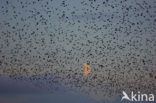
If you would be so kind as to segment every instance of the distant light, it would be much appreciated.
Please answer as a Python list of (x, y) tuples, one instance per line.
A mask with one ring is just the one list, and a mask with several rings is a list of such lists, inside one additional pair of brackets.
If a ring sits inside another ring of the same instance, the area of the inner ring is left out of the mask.
[(88, 75), (91, 71), (90, 65), (87, 63), (83, 63), (83, 73), (84, 75)]

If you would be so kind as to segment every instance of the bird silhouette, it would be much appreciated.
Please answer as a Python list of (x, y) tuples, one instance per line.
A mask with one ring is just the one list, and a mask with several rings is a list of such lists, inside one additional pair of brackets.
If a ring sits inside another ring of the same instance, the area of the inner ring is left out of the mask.
[(156, 25), (155, 8), (156, 0), (115, 0), (98, 0), (0, 0), (0, 76), (7, 76), (11, 79), (22, 82), (27, 82), (36, 88), (46, 90), (50, 92), (54, 92), (60, 89), (65, 88), (77, 92), (81, 92), (97, 99), (110, 99), (122, 92), (121, 90), (127, 91), (129, 90), (145, 92), (145, 93), (152, 92), (156, 93), (156, 37)]

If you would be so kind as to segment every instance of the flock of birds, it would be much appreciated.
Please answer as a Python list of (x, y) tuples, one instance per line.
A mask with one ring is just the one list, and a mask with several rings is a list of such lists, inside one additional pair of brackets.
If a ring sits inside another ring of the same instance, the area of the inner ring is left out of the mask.
[[(123, 90), (128, 92), (133, 91), (140, 91), (144, 93), (156, 93), (156, 0), (0, 0), (0, 76), (7, 76), (15, 80), (31, 82), (36, 87), (48, 90), (50, 92), (58, 91), (60, 86), (65, 86), (65, 87), (75, 91), (80, 91), (88, 95), (97, 99), (110, 98), (118, 94)], [(88, 65), (90, 69), (89, 73), (86, 75), (83, 74), (83, 66), (84, 62)]]

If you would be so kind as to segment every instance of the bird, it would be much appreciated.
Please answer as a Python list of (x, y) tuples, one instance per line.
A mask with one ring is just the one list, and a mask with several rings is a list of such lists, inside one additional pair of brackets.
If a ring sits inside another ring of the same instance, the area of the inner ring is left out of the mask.
[(156, 57), (155, 59), (156, 51), (156, 19), (154, 10), (156, 9), (155, 0), (139, 0), (141, 1), (133, 0), (80, 0), (7, 0), (1, 0), (0, 5), (0, 76), (6, 75), (12, 79), (18, 81), (25, 81), (30, 82), (33, 86), (52, 92), (58, 90), (60, 85), (73, 90), (77, 90), (92, 97), (96, 95), (97, 97), (101, 99), (117, 95), (123, 91), (120, 90), (128, 91), (129, 89), (135, 91), (140, 90), (143, 92), (147, 92), (154, 91), (156, 94)]

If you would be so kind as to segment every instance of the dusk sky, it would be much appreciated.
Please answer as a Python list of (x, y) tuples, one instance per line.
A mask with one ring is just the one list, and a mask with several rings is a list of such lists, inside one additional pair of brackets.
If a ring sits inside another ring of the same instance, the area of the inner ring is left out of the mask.
[[(123, 90), (129, 95), (132, 91), (136, 93), (156, 94), (156, 0), (0, 0), (0, 103), (118, 103), (130, 103), (127, 100), (121, 101)], [(139, 102), (144, 103), (144, 101)]]

